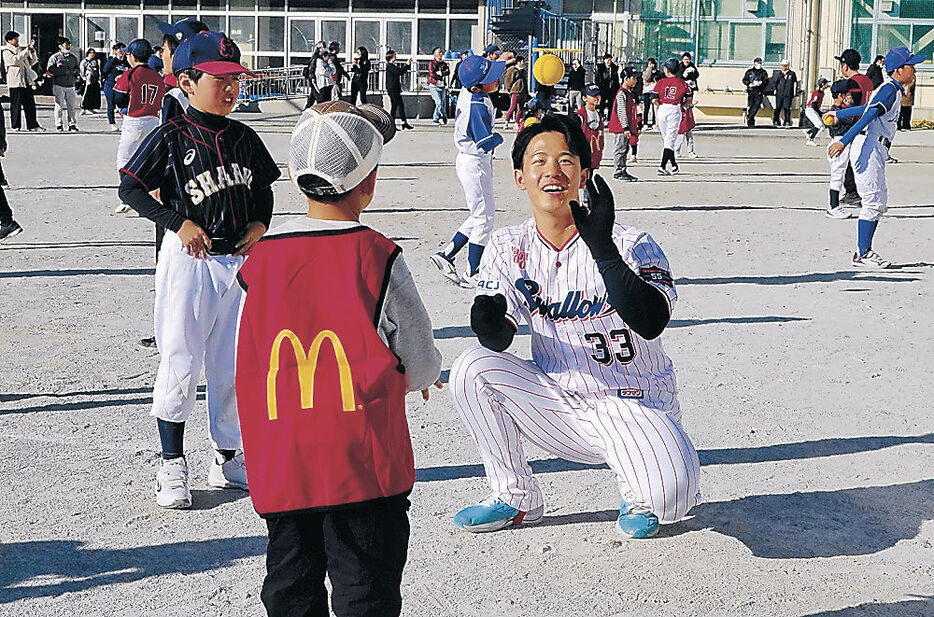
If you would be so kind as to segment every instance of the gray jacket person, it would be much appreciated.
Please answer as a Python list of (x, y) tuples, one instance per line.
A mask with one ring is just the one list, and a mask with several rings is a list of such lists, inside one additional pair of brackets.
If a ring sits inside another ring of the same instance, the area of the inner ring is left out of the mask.
[(57, 130), (64, 131), (64, 120), (67, 115), (68, 131), (78, 131), (75, 121), (76, 111), (78, 104), (75, 84), (78, 76), (79, 60), (71, 52), (71, 41), (67, 38), (59, 37), (59, 52), (52, 55), (48, 60), (47, 71), (51, 74), (53, 82), (53, 93), (55, 98), (54, 117)]

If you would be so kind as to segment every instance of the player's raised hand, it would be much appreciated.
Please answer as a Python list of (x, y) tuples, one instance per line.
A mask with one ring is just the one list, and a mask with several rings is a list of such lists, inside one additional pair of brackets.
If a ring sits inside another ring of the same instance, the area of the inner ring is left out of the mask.
[(254, 221), (248, 224), (247, 228), (243, 236), (236, 246), (237, 250), (235, 255), (247, 255), (258, 240), (261, 239), (267, 230), (263, 223)]
[(211, 245), (210, 237), (206, 234), (202, 228), (192, 221), (186, 219), (178, 230), (177, 234), (183, 245), (187, 254), (196, 258), (208, 258), (207, 250)]
[(589, 248), (594, 259), (598, 261), (619, 257), (619, 252), (612, 238), (613, 225), (615, 220), (614, 199), (610, 188), (600, 175), (594, 174), (593, 178), (587, 181), (584, 206), (574, 199), (569, 203), (574, 220), (580, 235)]
[(516, 332), (515, 328), (506, 317), (507, 307), (506, 297), (502, 294), (490, 295), (477, 295), (474, 299), (470, 314), (471, 328), (477, 336), (479, 342), (486, 348), (499, 352), (506, 350), (511, 344)]

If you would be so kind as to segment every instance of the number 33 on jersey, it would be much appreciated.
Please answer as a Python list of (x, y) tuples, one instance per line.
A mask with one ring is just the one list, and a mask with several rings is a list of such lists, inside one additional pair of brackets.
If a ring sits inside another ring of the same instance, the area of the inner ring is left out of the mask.
[[(531, 219), (521, 225), (500, 230), (493, 235), (481, 263), (477, 293), (487, 295), (504, 294), (507, 300), (507, 316), (516, 326), (524, 320), (532, 327), (532, 360), (564, 389), (583, 394), (611, 391), (629, 398), (649, 398), (663, 404), (676, 400), (676, 382), (672, 364), (658, 339), (647, 341), (631, 330), (609, 303), (604, 282), (586, 244), (576, 234), (564, 247), (556, 247), (541, 235)], [(648, 233), (615, 224), (613, 237), (625, 262), (641, 277), (664, 293), (671, 307), (677, 301), (677, 295), (666, 256)]]

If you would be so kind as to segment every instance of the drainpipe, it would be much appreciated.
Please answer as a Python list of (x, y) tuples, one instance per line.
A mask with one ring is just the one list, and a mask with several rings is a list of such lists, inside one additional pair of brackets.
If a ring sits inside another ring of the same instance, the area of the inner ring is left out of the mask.
[(820, 22), (820, 4), (819, 0), (810, 0), (809, 5), (808, 23), (806, 61), (808, 81), (806, 85), (805, 93), (815, 86), (818, 75), (819, 67), (818, 60), (819, 56), (818, 33)]

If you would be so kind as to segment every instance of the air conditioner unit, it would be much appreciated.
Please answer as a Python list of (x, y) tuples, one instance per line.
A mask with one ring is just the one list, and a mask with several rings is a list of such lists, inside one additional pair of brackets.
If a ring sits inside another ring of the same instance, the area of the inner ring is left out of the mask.
[(759, 0), (744, 0), (744, 5), (747, 12), (755, 13), (759, 13), (759, 7), (760, 3)]

